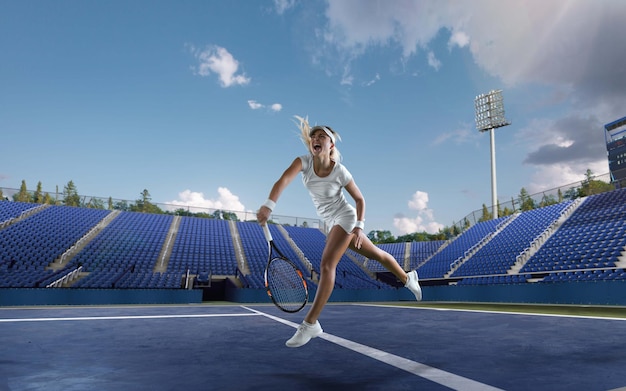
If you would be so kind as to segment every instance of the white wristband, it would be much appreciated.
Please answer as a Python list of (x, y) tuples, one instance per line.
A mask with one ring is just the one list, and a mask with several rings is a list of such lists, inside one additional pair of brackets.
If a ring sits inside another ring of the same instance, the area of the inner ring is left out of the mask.
[(275, 209), (276, 204), (277, 203), (268, 198), (267, 201), (261, 206), (265, 206), (266, 207), (272, 211)]
[(355, 227), (356, 228), (360, 228), (358, 229), (364, 230), (364, 220), (360, 220), (356, 222)]

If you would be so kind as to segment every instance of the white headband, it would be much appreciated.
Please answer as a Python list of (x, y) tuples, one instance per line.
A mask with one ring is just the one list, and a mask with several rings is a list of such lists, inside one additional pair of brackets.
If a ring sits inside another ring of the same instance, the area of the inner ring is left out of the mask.
[(327, 127), (325, 126), (319, 126), (319, 125), (311, 128), (309, 135), (310, 137), (314, 132), (315, 131), (320, 129), (322, 130), (328, 135), (334, 145), (336, 142), (336, 138), (332, 131)]

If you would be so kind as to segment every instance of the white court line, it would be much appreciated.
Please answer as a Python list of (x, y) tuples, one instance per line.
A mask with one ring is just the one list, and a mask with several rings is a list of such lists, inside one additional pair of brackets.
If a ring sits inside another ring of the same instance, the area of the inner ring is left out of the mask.
[(352, 303), (352, 305), (363, 306), (395, 308), (412, 309), (424, 310), (445, 311), (470, 312), (496, 314), (519, 315), (547, 317), (578, 318), (582, 319), (605, 320), (626, 321), (626, 318), (616, 317), (582, 315), (560, 314), (543, 313), (533, 312), (509, 311), (487, 310), (459, 309), (453, 308), (422, 307), (394, 305), (359, 303)]
[(77, 321), (100, 320), (113, 320), (146, 319), (156, 319), (179, 318), (197, 318), (220, 317), (256, 316), (261, 314), (252, 314), (248, 313), (236, 314), (198, 314), (176, 315), (157, 315), (135, 316), (109, 316), (87, 317), (72, 317), (50, 318), (26, 318), (0, 319), (0, 323), (36, 322), (55, 321)]
[[(318, 337), (374, 359), (421, 377), (455, 390), (465, 390), (470, 391), (477, 390), (491, 390), (495, 391), (501, 389), (457, 375), (417, 362), (389, 353), (355, 342), (324, 332)], [(261, 312), (245, 306), (241, 307), (255, 313), (292, 327), (297, 328), (299, 324), (265, 313)]]

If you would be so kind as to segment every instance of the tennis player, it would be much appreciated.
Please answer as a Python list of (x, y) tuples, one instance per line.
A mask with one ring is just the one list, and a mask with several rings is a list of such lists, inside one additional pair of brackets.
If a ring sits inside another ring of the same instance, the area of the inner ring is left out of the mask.
[[(310, 127), (307, 118), (296, 117), (299, 121), (302, 142), (307, 146), (308, 154), (297, 157), (274, 184), (267, 200), (260, 208), (257, 214), (259, 224), (264, 225), (270, 217), (282, 192), (298, 174), (302, 173), (303, 183), (309, 191), (318, 214), (330, 229), (327, 236), (320, 267), (320, 276), (317, 291), (312, 305), (295, 334), (285, 343), (289, 347), (300, 347), (323, 332), (318, 319), (334, 288), (336, 267), (342, 256), (348, 248), (370, 259), (376, 260), (397, 277), (415, 296), (418, 301), (423, 298), (416, 270), (406, 273), (392, 255), (375, 246), (364, 233), (365, 201), (363, 196), (348, 169), (342, 165), (340, 153), (336, 147), (336, 141), (340, 140), (340, 136), (328, 126), (316, 126)], [(344, 188), (355, 202), (356, 208), (349, 203), (343, 193)]]

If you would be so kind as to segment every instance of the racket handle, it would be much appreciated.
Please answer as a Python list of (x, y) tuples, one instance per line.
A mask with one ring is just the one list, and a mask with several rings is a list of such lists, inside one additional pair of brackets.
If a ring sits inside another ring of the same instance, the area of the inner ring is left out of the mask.
[(273, 240), (271, 233), (267, 224), (267, 223), (262, 226), (263, 230), (265, 236), (267, 241), (270, 242)]

